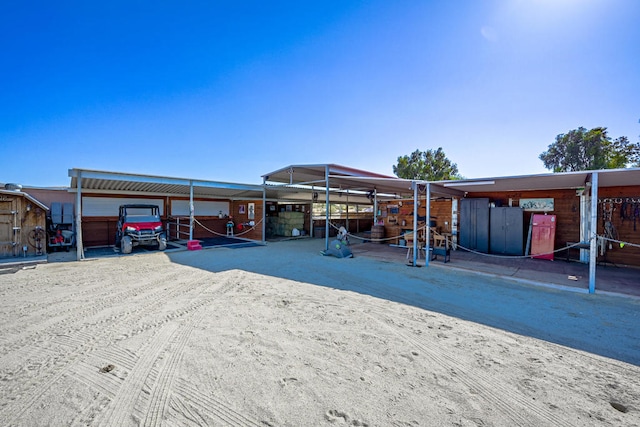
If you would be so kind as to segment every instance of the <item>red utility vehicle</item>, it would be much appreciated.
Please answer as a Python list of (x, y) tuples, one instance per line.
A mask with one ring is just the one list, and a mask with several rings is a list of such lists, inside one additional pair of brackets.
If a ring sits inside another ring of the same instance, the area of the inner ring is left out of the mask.
[(165, 250), (167, 246), (167, 238), (160, 217), (160, 212), (159, 207), (155, 205), (135, 204), (128, 204), (119, 206), (119, 217), (116, 231), (115, 246), (120, 247), (121, 253), (128, 254), (132, 252), (134, 246), (152, 246), (157, 245), (159, 250)]

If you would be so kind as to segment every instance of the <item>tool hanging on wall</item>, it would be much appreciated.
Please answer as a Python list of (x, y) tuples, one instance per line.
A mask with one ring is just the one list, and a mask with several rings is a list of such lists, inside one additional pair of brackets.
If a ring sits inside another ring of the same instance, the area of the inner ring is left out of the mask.
[(626, 221), (633, 221), (633, 230), (637, 232), (637, 227), (638, 219), (640, 219), (640, 197), (619, 197), (617, 198), (609, 198), (599, 199), (598, 203), (600, 207), (600, 213), (603, 221), (603, 225), (608, 221), (613, 221), (613, 215), (616, 210), (619, 211), (620, 222), (622, 225)]
[(603, 222), (603, 231), (604, 239), (599, 239), (600, 253), (603, 257), (607, 249), (611, 250), (613, 246), (610, 239), (617, 239), (617, 232), (612, 222), (613, 217), (613, 213), (616, 209), (614, 204), (615, 200), (611, 199), (606, 199), (602, 200), (599, 200), (601, 207), (601, 215)]

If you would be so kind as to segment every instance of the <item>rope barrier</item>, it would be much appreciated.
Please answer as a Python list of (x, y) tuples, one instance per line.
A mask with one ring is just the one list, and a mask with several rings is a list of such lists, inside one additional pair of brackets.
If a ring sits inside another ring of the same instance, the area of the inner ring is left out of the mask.
[[(215, 235), (223, 237), (227, 237), (227, 235), (225, 234), (219, 233), (212, 230), (203, 225), (203, 224), (196, 219), (194, 217), (194, 223), (198, 224), (199, 225), (207, 231)], [(255, 225), (245, 231), (242, 232), (234, 235), (233, 237), (239, 237), (255, 229), (262, 221), (262, 219), (259, 220), (259, 221), (255, 223)]]
[(629, 246), (633, 247), (640, 248), (640, 244), (637, 244), (623, 241), (606, 237), (604, 236), (599, 236), (597, 237), (601, 240), (619, 244), (622, 249), (625, 246)]
[[(399, 235), (386, 238), (377, 239), (362, 237), (347, 232), (348, 237), (353, 237), (357, 239), (363, 240), (367, 240), (375, 242), (381, 242), (401, 238), (408, 234), (413, 234), (413, 230), (408, 233), (404, 233)], [(419, 227), (415, 230), (418, 232), (426, 230), (427, 226), (425, 224)], [(339, 231), (339, 227), (334, 224), (330, 222), (330, 226)], [(433, 233), (439, 236), (444, 236), (433, 229), (432, 233)]]
[[(384, 238), (370, 238), (358, 236), (351, 233), (347, 232), (347, 236), (357, 239), (365, 241), (380, 242), (388, 241), (400, 238), (404, 236), (406, 234), (403, 234), (396, 236)], [(334, 224), (330, 222), (330, 226), (339, 231), (339, 227)], [(427, 227), (423, 226), (417, 229), (417, 231), (419, 231)]]
[[(554, 254), (579, 246), (586, 242), (577, 242), (577, 243), (560, 248), (550, 252), (540, 253), (533, 255), (506, 255), (490, 254), (479, 252), (456, 243), (456, 246), (468, 252), (483, 256), (508, 259), (527, 259), (536, 256), (542, 256)], [(379, 239), (363, 238), (347, 232), (348, 236), (363, 240), (367, 240), (375, 242), (381, 242), (402, 237), (403, 235), (392, 237)], [(598, 236), (598, 239), (608, 240), (622, 244), (622, 246), (627, 245), (636, 247), (640, 247), (640, 245), (638, 245), (626, 242), (622, 242), (615, 240), (606, 238), (602, 236)], [(426, 224), (417, 229), (417, 232), (424, 230), (427, 228)], [(442, 236), (442, 234), (434, 230), (431, 231), (437, 235)], [(331, 223), (330, 224), (333, 228), (338, 229), (340, 228)], [(590, 242), (594, 238), (590, 238), (587, 242)]]
[(480, 255), (489, 257), (511, 259), (525, 259), (530, 258), (536, 256), (542, 256), (554, 254), (563, 251), (567, 250), (580, 245), (587, 242), (580, 242), (560, 248), (550, 252), (541, 253), (526, 255), (504, 255), (490, 254), (479, 252), (463, 246), (459, 244), (457, 246), (469, 252)]

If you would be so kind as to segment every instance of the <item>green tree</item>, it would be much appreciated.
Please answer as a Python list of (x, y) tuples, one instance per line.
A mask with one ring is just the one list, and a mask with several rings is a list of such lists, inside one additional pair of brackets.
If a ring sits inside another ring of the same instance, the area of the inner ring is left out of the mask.
[(606, 169), (624, 168), (640, 160), (640, 143), (630, 143), (627, 137), (623, 136), (613, 140), (608, 136), (606, 127), (597, 127), (587, 131), (583, 126), (579, 128), (557, 136), (555, 142), (549, 146), (547, 151), (540, 154), (539, 158), (543, 161), (545, 168), (558, 172)]
[(409, 155), (398, 157), (398, 164), (393, 166), (393, 171), (396, 176), (400, 178), (435, 181), (461, 179), (456, 164), (451, 162), (446, 156), (441, 147), (436, 150), (428, 150), (424, 152), (417, 150)]

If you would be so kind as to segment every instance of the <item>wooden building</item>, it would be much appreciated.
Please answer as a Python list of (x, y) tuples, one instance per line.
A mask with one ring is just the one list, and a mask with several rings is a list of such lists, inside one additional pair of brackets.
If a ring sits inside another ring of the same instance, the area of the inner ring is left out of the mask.
[[(507, 255), (527, 255), (532, 253), (527, 247), (531, 235), (532, 215), (541, 213), (555, 216), (556, 224), (553, 244), (554, 258), (579, 260), (586, 263), (589, 259), (585, 256), (587, 249), (567, 248), (579, 242), (585, 242), (589, 239), (585, 234), (585, 221), (588, 221), (585, 210), (585, 195), (583, 190), (569, 189), (549, 189), (543, 190), (509, 191), (478, 191), (461, 198), (434, 197), (430, 201), (430, 222), (436, 232), (447, 236), (456, 243), (460, 243), (459, 238), (469, 232), (459, 220), (463, 210), (462, 200), (482, 200), (486, 202), (489, 215), (487, 223), (488, 250), (479, 250), (490, 254)], [(598, 243), (597, 262), (626, 266), (640, 267), (640, 193), (640, 185), (600, 187), (597, 204), (597, 234), (611, 240), (600, 239)], [(496, 239), (495, 229), (492, 235), (490, 218), (501, 208), (506, 207), (521, 209), (521, 227), (515, 231), (520, 245), (519, 251), (508, 253), (496, 249), (491, 241)], [(413, 212), (413, 201), (409, 199), (402, 202), (392, 201), (381, 203), (385, 233), (388, 238), (397, 237), (389, 242), (398, 244), (404, 232), (412, 230)], [(525, 205), (533, 201), (549, 201), (549, 207), (533, 209)], [(423, 199), (419, 204), (418, 217), (426, 217), (426, 204)]]
[(46, 214), (48, 210), (47, 206), (25, 192), (21, 191), (22, 187), (14, 184), (6, 184), (0, 192), (0, 257), (22, 257), (46, 254), (46, 248), (47, 238), (45, 229), (46, 225)]
[[(299, 204), (305, 212), (315, 203), (352, 203), (373, 205), (371, 223), (374, 229), (382, 226), (391, 243), (399, 243), (404, 232), (416, 231), (413, 211), (424, 224), (429, 217), (429, 225), (439, 234), (448, 234), (451, 241), (460, 245), (472, 230), (466, 222), (465, 210), (471, 201), (496, 213), (502, 209), (522, 209), (520, 227), (499, 239), (516, 240), (516, 249), (488, 246), (480, 252), (528, 253), (531, 218), (536, 212), (554, 216), (555, 231), (552, 249), (557, 257), (571, 256), (589, 264), (592, 279), (596, 262), (608, 262), (629, 266), (640, 266), (640, 169), (604, 170), (434, 182), (400, 179), (331, 164), (319, 165), (294, 165), (263, 175), (263, 185), (250, 185), (73, 169), (68, 172), (71, 179), (70, 193), (75, 193), (80, 243), (79, 257), (84, 246), (110, 246), (114, 240), (117, 206), (122, 203), (152, 202), (159, 205), (170, 238), (198, 239), (217, 234), (226, 235), (226, 226), (232, 216), (234, 225), (249, 226), (243, 237), (265, 241), (267, 218), (273, 208), (288, 203)], [(326, 208), (324, 237), (327, 246), (333, 220)], [(305, 217), (302, 227), (309, 227), (308, 233), (319, 227)], [(566, 248), (574, 243), (581, 244), (571, 253)], [(597, 250), (590, 242), (597, 242)]]
[[(374, 229), (384, 226), (384, 238), (399, 241), (402, 231), (409, 231), (419, 238), (419, 223), (426, 224), (437, 216), (434, 226), (441, 233), (450, 227), (451, 240), (455, 243), (475, 232), (473, 221), (466, 223), (465, 211), (472, 203), (475, 209), (484, 206), (483, 222), (490, 219), (489, 209), (522, 209), (522, 235), (530, 229), (527, 221), (536, 211), (553, 215), (554, 237), (548, 250), (553, 254), (566, 250), (568, 246), (580, 249), (580, 260), (589, 264), (589, 292), (595, 292), (595, 273), (597, 263), (601, 261), (630, 266), (640, 266), (640, 239), (637, 234), (640, 211), (638, 190), (640, 186), (640, 168), (552, 173), (536, 175), (443, 181), (407, 180), (371, 174), (358, 175), (355, 170), (334, 165), (292, 165), (262, 176), (268, 180), (283, 186), (308, 185), (324, 186), (328, 198), (330, 191), (361, 191), (372, 197), (374, 208)], [(484, 244), (478, 252), (490, 252), (489, 226), (478, 236)], [(529, 243), (518, 231), (509, 230), (509, 244), (512, 238)], [(411, 239), (413, 243), (413, 265), (417, 265), (417, 239)], [(441, 210), (442, 215), (433, 215), (434, 204)], [(450, 216), (446, 203), (447, 199), (451, 201)], [(425, 239), (425, 249), (429, 249), (430, 239)], [(531, 239), (531, 244), (542, 241), (536, 237)], [(431, 235), (431, 227), (426, 227), (427, 235)], [(541, 228), (536, 219), (535, 229)], [(514, 251), (511, 246), (503, 251)], [(531, 250), (536, 255), (543, 253)]]

